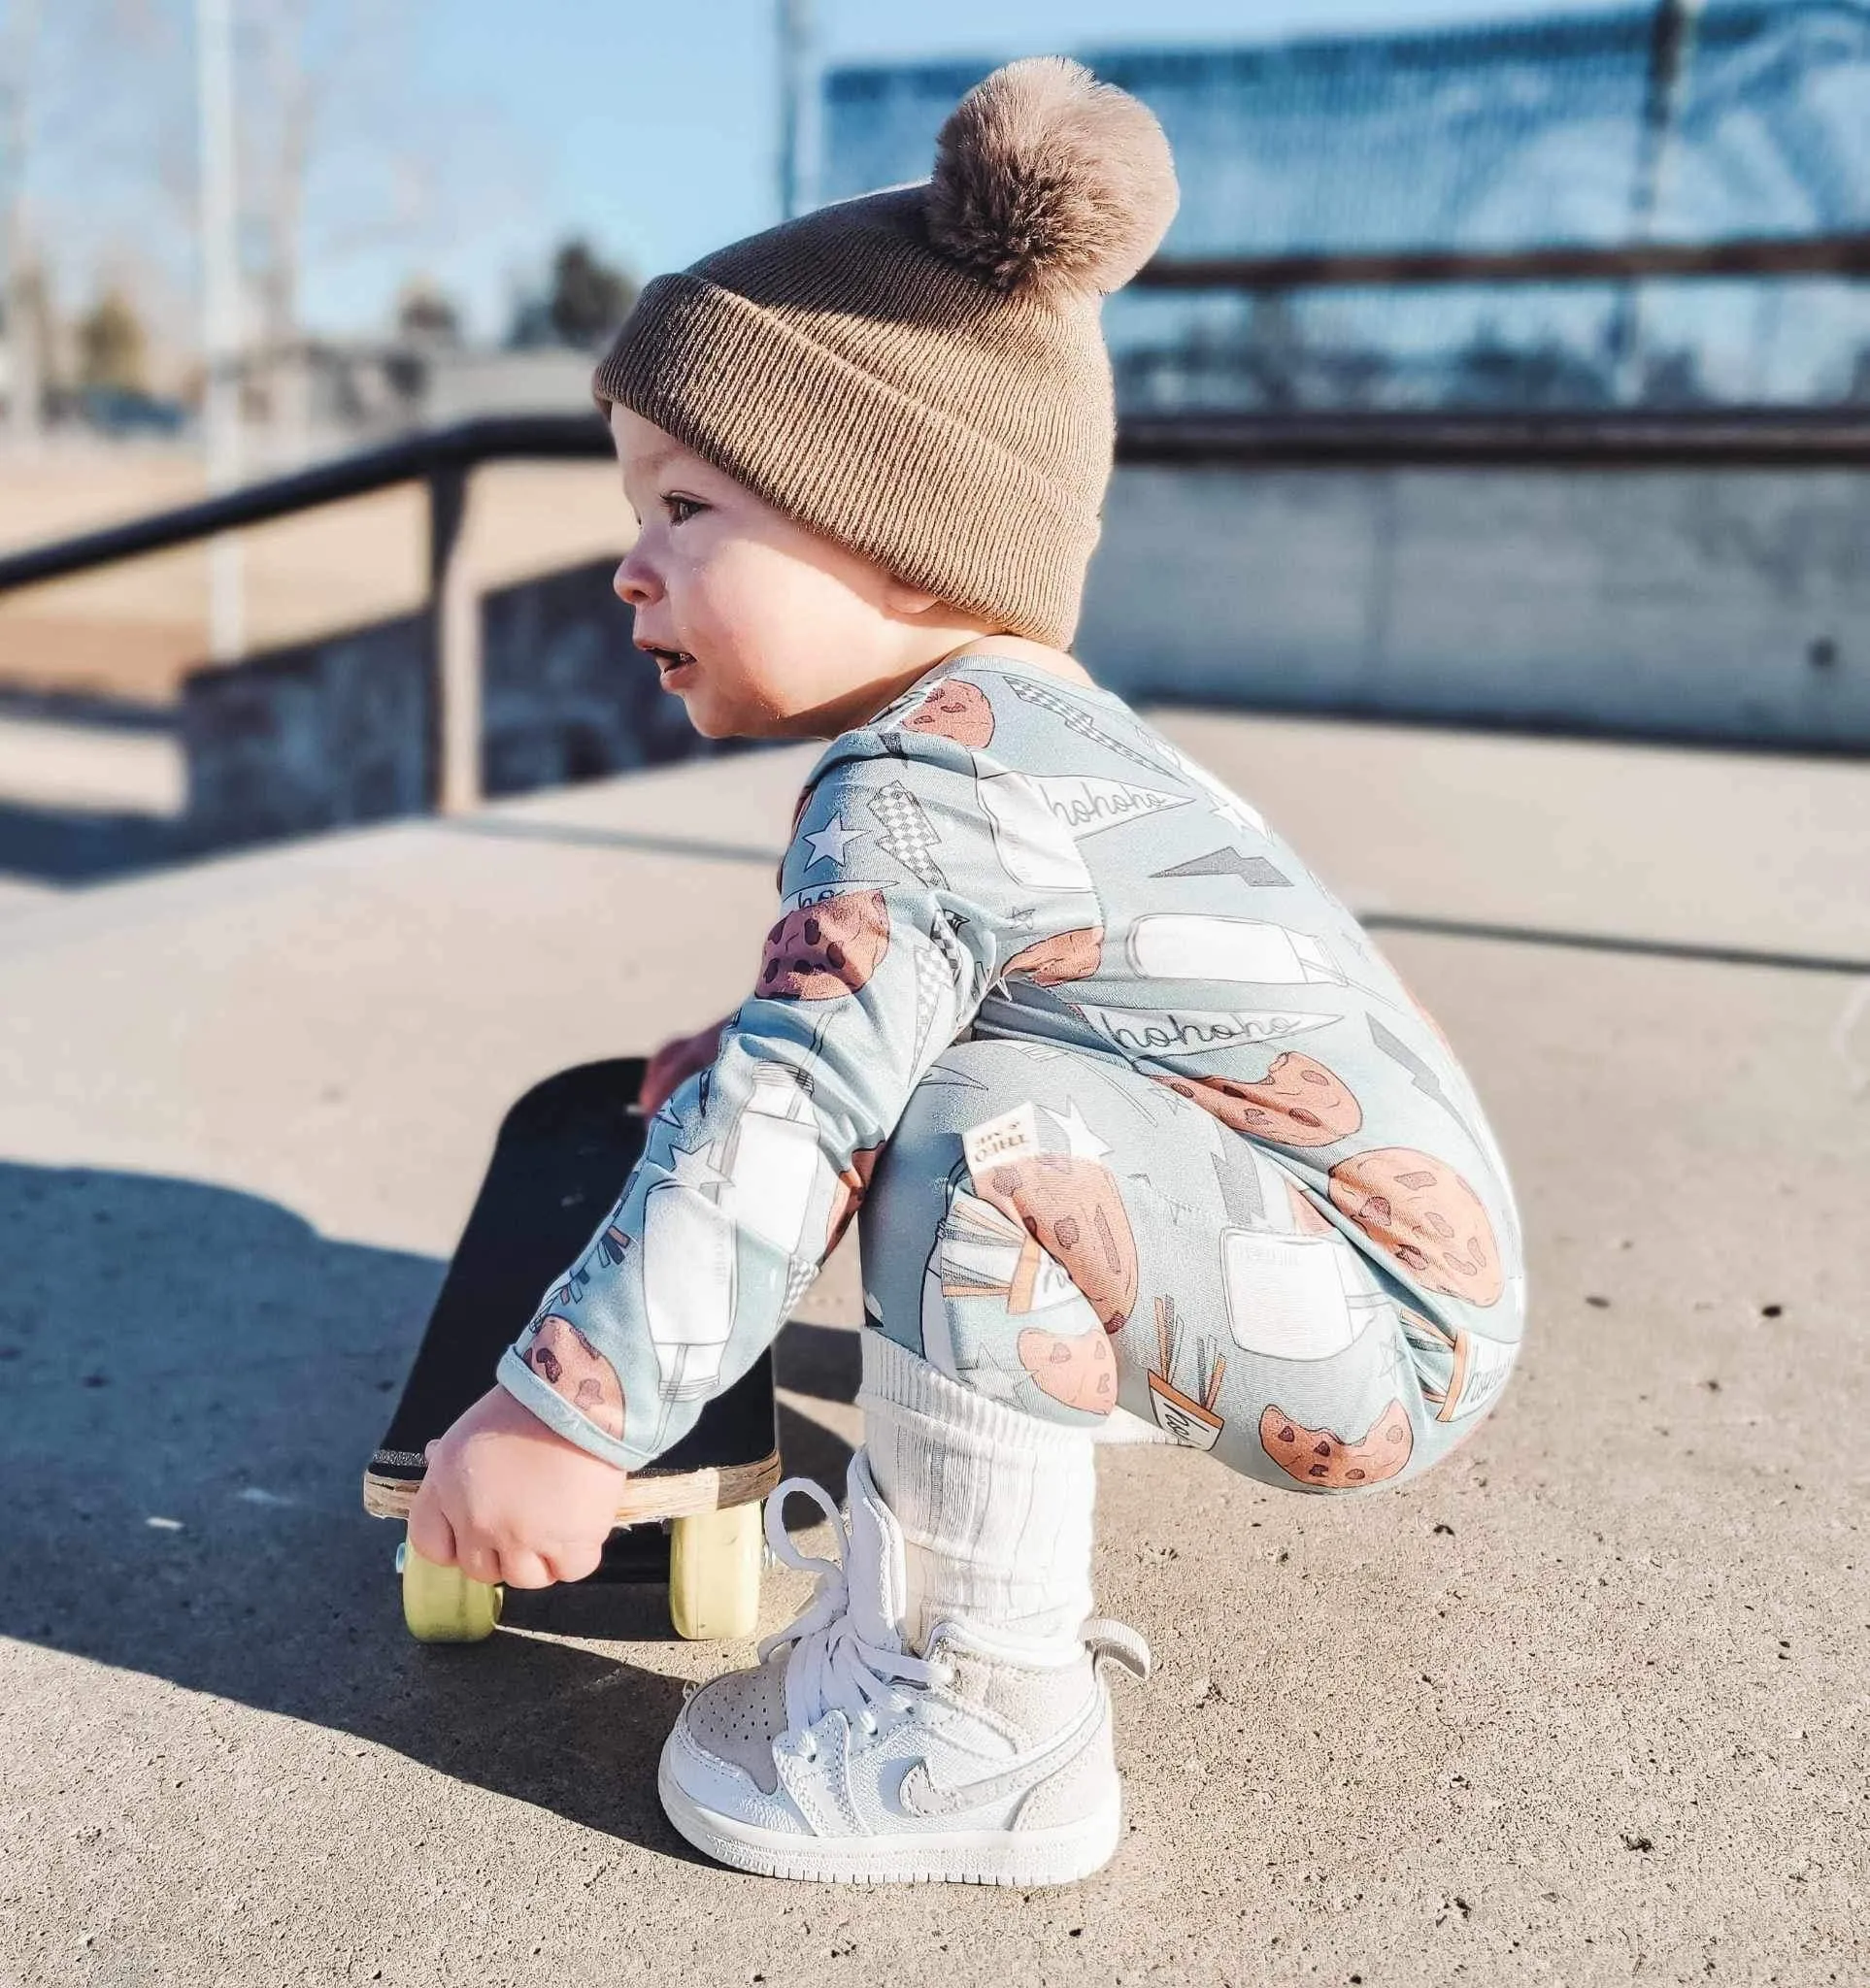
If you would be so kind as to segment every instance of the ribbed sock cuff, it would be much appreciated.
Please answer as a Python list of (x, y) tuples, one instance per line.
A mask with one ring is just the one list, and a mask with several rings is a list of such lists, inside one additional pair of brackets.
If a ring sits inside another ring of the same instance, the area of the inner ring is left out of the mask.
[(871, 1326), (861, 1333), (861, 1378), (855, 1404), (867, 1412), (879, 1408), (940, 1423), (946, 1432), (970, 1446), (992, 1447), (1065, 1461), (1090, 1454), (1090, 1430), (1049, 1422), (960, 1384), (883, 1332)]
[(1088, 1431), (1052, 1424), (961, 1385), (874, 1328), (862, 1336), (863, 1379), (857, 1399), (865, 1417), (865, 1446), (878, 1490), (902, 1531), (908, 1585), (907, 1635), (916, 1648), (943, 1616), (955, 1616), (1014, 1633), (1040, 1637), (1073, 1633), (1090, 1611), (1089, 1571), (1095, 1485), (1094, 1456)]

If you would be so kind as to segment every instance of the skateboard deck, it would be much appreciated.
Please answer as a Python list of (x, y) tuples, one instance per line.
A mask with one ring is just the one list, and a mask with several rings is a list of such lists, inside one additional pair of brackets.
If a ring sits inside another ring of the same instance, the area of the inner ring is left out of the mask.
[[(494, 1384), (498, 1359), (529, 1322), (543, 1296), (584, 1251), (643, 1150), (647, 1120), (635, 1109), (646, 1062), (633, 1056), (572, 1067), (537, 1084), (511, 1107), (387, 1429), (363, 1474), (363, 1504), (376, 1516), (405, 1518), (424, 1472), (423, 1447)], [(662, 1456), (628, 1476), (618, 1517), (619, 1528), (681, 1519), (751, 1504), (770, 1493), (780, 1476), (772, 1357), (769, 1349), (731, 1388), (706, 1404), (693, 1430)], [(590, 1579), (657, 1577), (655, 1544), (614, 1535), (603, 1565)]]

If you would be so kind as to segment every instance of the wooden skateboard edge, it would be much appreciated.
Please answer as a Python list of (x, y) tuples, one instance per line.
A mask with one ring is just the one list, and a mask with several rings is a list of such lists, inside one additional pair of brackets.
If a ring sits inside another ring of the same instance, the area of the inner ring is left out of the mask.
[[(758, 1462), (658, 1476), (652, 1474), (629, 1477), (616, 1522), (618, 1527), (694, 1515), (754, 1503), (769, 1496), (781, 1479), (781, 1458), (777, 1449)], [(376, 1517), (406, 1519), (420, 1480), (384, 1476), (367, 1468), (361, 1480), (365, 1511)]]

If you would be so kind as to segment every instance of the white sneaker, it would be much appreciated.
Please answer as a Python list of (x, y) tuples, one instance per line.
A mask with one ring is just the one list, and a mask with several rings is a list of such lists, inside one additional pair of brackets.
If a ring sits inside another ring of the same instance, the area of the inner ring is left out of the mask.
[[(819, 1575), (811, 1606), (789, 1627), (760, 1642), (758, 1667), (722, 1675), (689, 1697), (661, 1753), (657, 1791), (670, 1821), (692, 1845), (723, 1864), (764, 1875), (836, 1882), (953, 1881), (1033, 1886), (1083, 1878), (1110, 1860), (1121, 1834), (1121, 1787), (1113, 1757), (1110, 1697), (1097, 1666), (1106, 1657), (1146, 1678), (1152, 1659), (1140, 1636), (1118, 1622), (1087, 1620), (1079, 1635), (1037, 1640), (952, 1619), (937, 1623), (920, 1657), (904, 1650), (899, 1635), (905, 1588), (901, 1536), (858, 1449), (848, 1468), (849, 1529), (821, 1487), (799, 1477), (783, 1482), (765, 1507), (766, 1539), (779, 1559)], [(784, 1527), (783, 1502), (794, 1490), (815, 1499), (840, 1535), (838, 1561), (801, 1555)]]

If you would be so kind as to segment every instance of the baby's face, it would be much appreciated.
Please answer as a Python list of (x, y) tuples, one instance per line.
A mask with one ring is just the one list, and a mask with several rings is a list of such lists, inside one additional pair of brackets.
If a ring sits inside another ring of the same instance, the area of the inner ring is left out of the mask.
[(932, 597), (908, 588), (874, 564), (805, 528), (633, 412), (613, 404), (609, 420), (628, 501), (639, 521), (639, 538), (616, 571), (614, 590), (634, 612), (634, 641), (654, 657), (665, 689), (682, 697), (695, 730), (706, 737), (831, 737), (886, 700), (892, 680), (928, 666), (952, 640)]

